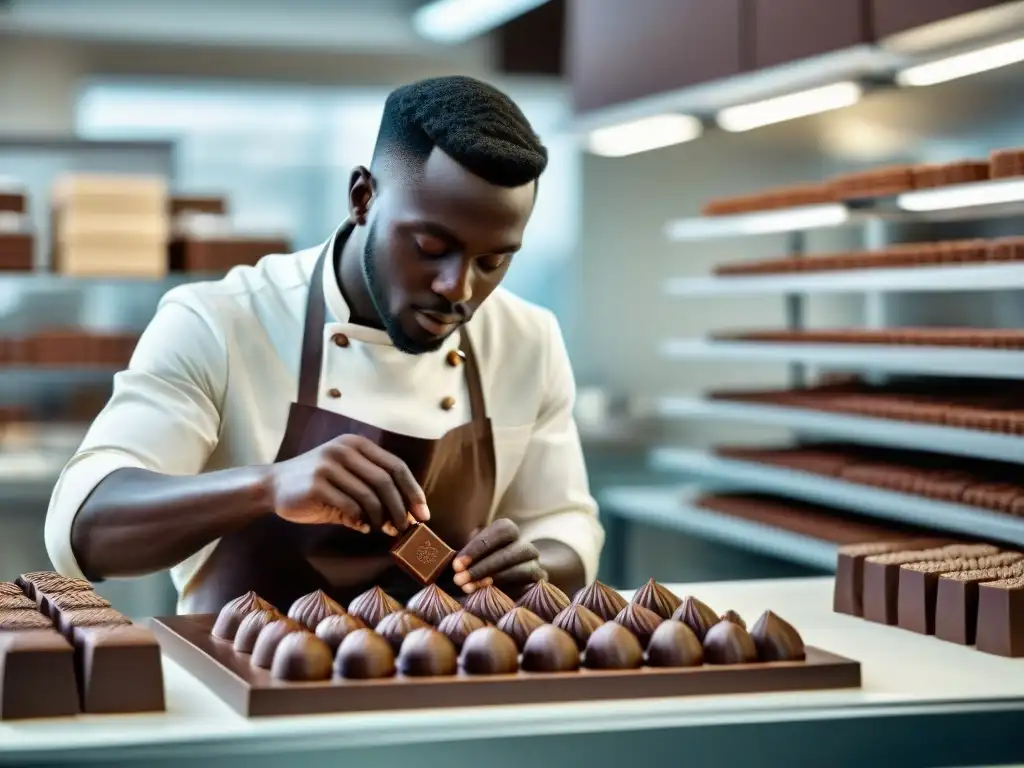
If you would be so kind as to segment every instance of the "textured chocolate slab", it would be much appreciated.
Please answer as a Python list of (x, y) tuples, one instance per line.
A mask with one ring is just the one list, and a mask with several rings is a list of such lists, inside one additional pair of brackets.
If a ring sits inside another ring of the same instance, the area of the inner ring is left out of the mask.
[(979, 585), (986, 582), (999, 581), (1024, 576), (1024, 562), (1018, 562), (1010, 566), (949, 574), (944, 574), (939, 578), (936, 601), (936, 610), (935, 633), (938, 638), (963, 645), (971, 645), (975, 643), (978, 609), (978, 599)]
[(455, 557), (455, 552), (427, 526), (423, 524), (415, 524), (393, 546), (391, 550), (392, 557), (399, 566), (412, 577), (423, 584), (433, 583)]
[(165, 702), (160, 649), (152, 630), (137, 625), (106, 627), (88, 627), (76, 629), (73, 633), (80, 690), (82, 712), (98, 714), (164, 711)]
[(838, 551), (833, 602), (833, 611), (859, 617), (863, 615), (863, 584), (864, 562), (867, 557), (893, 552), (915, 549), (922, 550), (943, 545), (947, 543), (936, 539), (912, 541), (872, 542), (841, 547)]
[(602, 700), (844, 688), (861, 686), (860, 663), (808, 646), (806, 661), (729, 666), (617, 671), (584, 670), (564, 673), (521, 673), (488, 677), (404, 678), (358, 681), (342, 680), (290, 684), (272, 680), (268, 671), (252, 668), (247, 655), (235, 653), (231, 645), (210, 636), (214, 614), (155, 618), (152, 625), (164, 653), (188, 670), (241, 715), (254, 716), (311, 714), (315, 713), (541, 703), (561, 701)]
[(75, 674), (73, 648), (52, 629), (0, 633), (0, 719), (5, 720), (70, 716), (79, 713), (78, 693)]
[(977, 630), (976, 637), (977, 649), (987, 653), (1013, 658), (1024, 657), (1024, 578), (988, 583), (979, 585)]

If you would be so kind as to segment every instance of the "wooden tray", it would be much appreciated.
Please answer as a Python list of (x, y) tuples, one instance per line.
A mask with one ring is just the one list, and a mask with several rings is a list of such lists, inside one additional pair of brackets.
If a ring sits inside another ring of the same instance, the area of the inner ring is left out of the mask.
[(235, 652), (231, 644), (209, 635), (216, 618), (214, 614), (154, 618), (151, 624), (164, 653), (194, 675), (242, 716), (258, 716), (537, 703), (808, 690), (861, 687), (860, 663), (808, 646), (806, 661), (676, 669), (645, 668), (627, 671), (582, 670), (568, 673), (518, 673), (513, 675), (404, 678), (364, 681), (336, 680), (310, 683), (292, 683), (273, 680), (267, 670), (251, 667), (249, 655)]

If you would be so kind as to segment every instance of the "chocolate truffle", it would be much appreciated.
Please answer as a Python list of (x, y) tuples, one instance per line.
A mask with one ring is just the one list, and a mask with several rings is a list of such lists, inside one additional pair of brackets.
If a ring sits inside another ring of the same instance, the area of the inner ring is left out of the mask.
[(501, 618), (515, 607), (515, 602), (507, 595), (495, 586), (491, 585), (474, 592), (464, 601), (463, 608), (486, 622), (496, 624)]
[(670, 618), (682, 602), (680, 598), (663, 586), (659, 584), (652, 578), (642, 587), (634, 593), (631, 602), (657, 614), (664, 619)]
[(410, 599), (406, 606), (408, 610), (430, 625), (438, 626), (444, 618), (460, 610), (461, 606), (458, 602), (435, 584), (431, 584), (420, 591)]
[(416, 677), (449, 676), (457, 673), (458, 657), (454, 646), (446, 636), (434, 629), (427, 627), (411, 631), (402, 644), (397, 663), (399, 671), (405, 676)]
[(467, 674), (478, 675), (511, 674), (518, 670), (518, 650), (514, 641), (505, 633), (494, 627), (485, 626), (472, 632), (464, 642), (460, 658), (461, 667)]
[(744, 620), (738, 613), (732, 610), (728, 610), (718, 618), (721, 621), (727, 621), (736, 624), (745, 629), (747, 628), (746, 622)]
[(483, 620), (465, 610), (460, 610), (445, 617), (438, 626), (438, 630), (447, 636), (457, 648), (461, 650), (465, 640), (471, 633), (478, 629), (482, 628), (487, 625)]
[(554, 672), (573, 671), (579, 668), (580, 660), (580, 652), (573, 637), (563, 630), (550, 624), (539, 626), (528, 638), (522, 651), (522, 669), (532, 672)]
[(806, 655), (803, 640), (795, 628), (783, 619), (769, 610), (764, 612), (755, 623), (750, 633), (756, 647), (759, 660), (764, 662), (777, 661), (800, 661), (805, 659)]
[(703, 662), (703, 648), (695, 633), (685, 624), (676, 620), (668, 620), (661, 623), (651, 637), (647, 649), (647, 665), (654, 667), (685, 667), (700, 666)]
[(265, 626), (282, 617), (276, 610), (258, 610), (247, 615), (240, 624), (235, 634), (234, 643), (235, 651), (248, 654), (252, 652), (258, 637)]
[(326, 643), (333, 653), (336, 653), (340, 645), (346, 636), (358, 629), (365, 628), (365, 624), (358, 618), (349, 614), (345, 613), (328, 616), (318, 623), (314, 634)]
[(288, 617), (303, 625), (311, 631), (315, 631), (318, 624), (327, 616), (343, 614), (345, 610), (341, 605), (332, 599), (320, 589), (297, 599), (291, 606), (288, 612)]
[(745, 628), (731, 621), (723, 620), (711, 627), (707, 632), (703, 642), (704, 656), (706, 663), (721, 665), (752, 663), (757, 660), (757, 650), (752, 638)]
[(415, 630), (428, 626), (424, 621), (410, 611), (402, 609), (384, 617), (374, 630), (389, 642), (393, 649), (397, 654), (407, 634)]
[(587, 608), (600, 617), (603, 621), (611, 621), (627, 605), (627, 601), (617, 592), (599, 581), (595, 581), (577, 592), (573, 598), (572, 602)]
[(517, 647), (521, 651), (531, 633), (545, 623), (541, 618), (527, 608), (521, 607), (515, 607), (497, 622), (497, 628), (511, 637)]
[(353, 599), (348, 608), (350, 614), (360, 619), (369, 627), (376, 627), (386, 615), (402, 609), (402, 605), (385, 592), (377, 585)]
[(573, 637), (580, 652), (584, 649), (593, 631), (604, 623), (602, 619), (586, 607), (576, 604), (571, 604), (554, 618), (552, 625), (564, 630)]
[(609, 621), (594, 630), (587, 643), (584, 654), (584, 665), (592, 669), (634, 669), (640, 667), (643, 661), (643, 650), (635, 635), (621, 625), (613, 621)]
[(337, 675), (349, 679), (374, 679), (392, 677), (395, 673), (395, 657), (390, 645), (384, 638), (369, 629), (357, 629), (346, 636), (337, 650), (334, 668)]
[(307, 631), (292, 633), (284, 637), (276, 648), (271, 668), (271, 676), (276, 679), (294, 681), (314, 681), (330, 679), (332, 671), (333, 655), (327, 645), (313, 634)]
[(571, 603), (566, 594), (545, 579), (534, 584), (517, 602), (517, 606), (527, 608), (546, 622), (550, 622)]
[(718, 617), (710, 607), (695, 597), (687, 596), (673, 614), (671, 618), (685, 623), (692, 631), (702, 643), (709, 628), (718, 622)]
[(251, 591), (227, 603), (220, 611), (211, 633), (215, 637), (224, 640), (233, 641), (239, 625), (246, 615), (258, 610), (276, 610), (270, 603), (260, 598), (255, 592)]
[(664, 620), (660, 615), (635, 603), (630, 603), (615, 617), (614, 622), (622, 625), (636, 636), (642, 647), (646, 647), (656, 629)]
[(267, 669), (271, 667), (276, 649), (285, 636), (296, 632), (307, 631), (303, 626), (291, 619), (285, 618), (280, 618), (271, 622), (261, 630), (253, 647), (251, 658), (252, 665), (260, 668)]

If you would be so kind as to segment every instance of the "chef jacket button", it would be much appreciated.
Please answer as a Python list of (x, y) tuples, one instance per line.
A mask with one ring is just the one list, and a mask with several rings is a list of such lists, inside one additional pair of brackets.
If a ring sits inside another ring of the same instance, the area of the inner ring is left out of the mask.
[(461, 364), (465, 360), (465, 355), (463, 351), (453, 349), (447, 353), (446, 359), (448, 366), (455, 367)]
[(442, 409), (448, 411), (454, 407), (455, 403), (455, 398), (448, 396), (443, 398), (440, 404)]
[(344, 348), (349, 346), (350, 342), (348, 337), (343, 333), (335, 333), (331, 338), (336, 346)]
[(340, 390), (336, 388), (332, 388), (328, 390), (328, 396), (335, 399), (340, 398), (341, 394)]

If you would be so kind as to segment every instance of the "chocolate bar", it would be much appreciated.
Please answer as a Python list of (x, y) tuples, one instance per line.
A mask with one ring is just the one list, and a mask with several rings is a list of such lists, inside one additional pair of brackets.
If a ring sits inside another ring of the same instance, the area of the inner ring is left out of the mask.
[(93, 591), (81, 591), (49, 593), (37, 590), (36, 599), (40, 611), (56, 623), (59, 623), (59, 618), (62, 612), (72, 610), (91, 608), (110, 608), (110, 602)]
[(938, 582), (935, 612), (935, 636), (941, 639), (963, 645), (974, 645), (977, 625), (979, 584), (1004, 580), (1024, 576), (1024, 561), (1019, 561), (1011, 565), (997, 568), (943, 574), (939, 577)]
[(165, 703), (160, 650), (154, 635), (149, 629), (135, 625), (76, 628), (73, 633), (80, 687), (82, 712), (99, 714), (164, 711)]
[(943, 544), (936, 540), (923, 540), (918, 542), (899, 541), (889, 542), (871, 542), (840, 547), (838, 552), (833, 601), (833, 611), (859, 617), (863, 615), (863, 582), (864, 562), (867, 557), (896, 552), (905, 552), (917, 546), (920, 551)]
[(392, 557), (403, 570), (419, 582), (425, 584), (433, 583), (455, 557), (456, 553), (426, 525), (421, 523), (412, 526), (393, 546), (391, 550)]
[(36, 571), (23, 574), (16, 579), (15, 583), (21, 587), (30, 598), (35, 599), (37, 589), (46, 593), (52, 593), (76, 591), (92, 591), (93, 587), (91, 583), (83, 579), (63, 576), (53, 571)]
[(981, 584), (979, 588), (976, 640), (978, 650), (986, 653), (1015, 658), (1024, 656), (1024, 576), (1011, 579)]
[(69, 643), (51, 628), (38, 630), (7, 632), (0, 633), (0, 719), (7, 720), (33, 718), (70, 716), (80, 712), (74, 665), (74, 652)]

